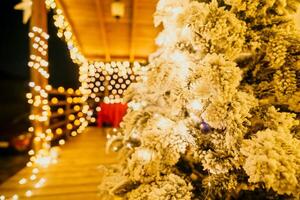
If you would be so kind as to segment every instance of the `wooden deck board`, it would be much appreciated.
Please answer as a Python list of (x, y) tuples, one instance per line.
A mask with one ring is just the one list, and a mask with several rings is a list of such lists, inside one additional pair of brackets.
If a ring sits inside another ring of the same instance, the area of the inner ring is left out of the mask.
[(0, 186), (0, 195), (4, 195), (10, 197), (14, 194), (18, 194), (19, 199), (26, 199), (25, 194), (26, 191), (31, 190), (34, 195), (27, 199), (42, 200), (80, 200), (84, 199), (88, 200), (101, 199), (98, 195), (98, 190), (97, 188), (100, 183), (102, 176), (99, 166), (111, 164), (116, 161), (116, 157), (113, 155), (107, 155), (105, 152), (105, 143), (106, 141), (103, 129), (95, 128), (90, 127), (82, 134), (77, 137), (73, 138), (64, 145), (61, 149), (60, 155), (57, 164), (50, 165), (49, 168), (41, 169), (38, 176), (44, 177), (46, 181), (43, 187), (36, 189), (33, 185), (38, 181), (32, 181), (29, 183), (22, 185), (18, 184), (18, 181), (23, 177), (28, 177), (31, 173), (32, 168), (25, 168)]

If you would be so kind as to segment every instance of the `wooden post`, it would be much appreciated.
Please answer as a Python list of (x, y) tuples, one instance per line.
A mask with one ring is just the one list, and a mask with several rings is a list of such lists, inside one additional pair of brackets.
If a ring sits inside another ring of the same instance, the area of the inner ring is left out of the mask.
[(30, 68), (31, 80), (32, 83), (31, 90), (33, 101), (34, 102), (31, 107), (31, 115), (35, 117), (31, 119), (35, 137), (33, 145), (33, 148), (37, 154), (37, 152), (42, 149), (48, 149), (49, 147), (46, 137), (46, 131), (48, 127), (49, 123), (48, 115), (49, 109), (47, 101), (48, 97), (46, 91), (46, 87), (48, 84), (48, 46), (47, 21), (47, 11), (45, 3), (45, 0), (32, 0), (32, 14), (30, 24), (30, 31), (29, 35), (30, 39), (30, 59), (29, 64)]
[(109, 84), (109, 82), (106, 77), (107, 76), (109, 75), (107, 75), (106, 74), (105, 79), (103, 83), (105, 88), (104, 93), (104, 97), (109, 97), (109, 93), (110, 93), (108, 88)]
[(66, 127), (65, 132), (66, 130), (66, 138), (68, 138), (71, 134), (71, 130), (68, 129), (68, 124), (70, 123), (69, 116), (71, 113), (71, 104), (73, 103), (69, 103), (68, 98), (72, 98), (72, 95), (70, 94), (66, 91), (65, 96), (66, 105), (65, 109), (65, 113)]

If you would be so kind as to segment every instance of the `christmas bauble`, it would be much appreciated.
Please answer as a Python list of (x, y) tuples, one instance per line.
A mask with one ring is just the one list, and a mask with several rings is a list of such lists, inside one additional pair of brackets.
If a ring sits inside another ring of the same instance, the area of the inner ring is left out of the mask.
[(211, 131), (211, 129), (210, 125), (205, 122), (201, 122), (200, 124), (200, 128), (203, 133), (207, 133)]

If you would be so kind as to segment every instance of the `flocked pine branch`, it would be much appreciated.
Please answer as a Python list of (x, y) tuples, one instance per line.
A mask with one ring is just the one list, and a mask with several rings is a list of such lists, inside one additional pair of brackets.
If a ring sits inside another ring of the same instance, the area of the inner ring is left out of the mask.
[(150, 56), (149, 70), (145, 78), (128, 89), (126, 97), (130, 108), (122, 123), (122, 139), (117, 148), (121, 147), (123, 159), (115, 168), (108, 169), (101, 188), (106, 194), (119, 196), (131, 200), (203, 199), (260, 198), (300, 198), (300, 128), (299, 124), (300, 100), (300, 31), (295, 27), (292, 15), (296, 12), (299, 0), (159, 0), (154, 18), (155, 27), (162, 24), (164, 28), (155, 41), (160, 48)]

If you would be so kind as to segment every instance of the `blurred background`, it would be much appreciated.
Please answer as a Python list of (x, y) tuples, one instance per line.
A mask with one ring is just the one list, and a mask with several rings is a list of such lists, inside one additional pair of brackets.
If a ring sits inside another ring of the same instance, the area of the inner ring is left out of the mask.
[[(29, 23), (25, 24), (22, 23), (23, 12), (14, 10), (14, 6), (21, 1), (18, 0), (0, 0), (0, 61), (0, 116), (0, 183), (15, 173), (20, 169), (24, 167), (28, 159), (26, 151), (29, 146), (29, 139), (26, 134), (29, 123), (28, 117), (30, 108), (25, 95), (29, 90), (28, 84), (30, 76), (29, 69), (27, 65), (29, 56), (29, 42), (28, 35)], [(50, 38), (49, 41), (49, 66), (50, 74), (49, 83), (54, 87), (62, 86), (66, 88), (78, 88), (79, 84), (78, 79), (78, 67), (74, 64), (70, 58), (66, 44), (56, 36), (57, 31), (53, 23), (52, 13), (50, 13), (48, 24)], [(7, 145), (6, 140), (14, 140), (12, 148), (5, 148)]]

